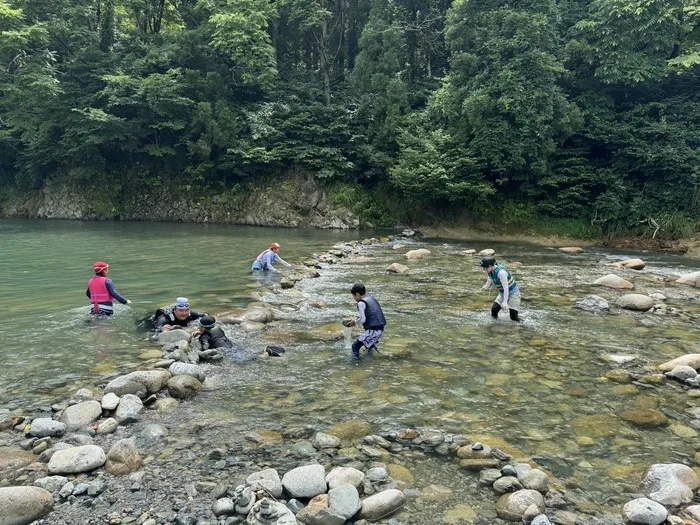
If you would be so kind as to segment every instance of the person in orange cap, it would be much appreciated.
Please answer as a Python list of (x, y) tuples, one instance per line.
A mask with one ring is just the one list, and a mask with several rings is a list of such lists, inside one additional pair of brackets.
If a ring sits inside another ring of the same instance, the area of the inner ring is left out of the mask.
[(96, 275), (89, 280), (86, 294), (92, 305), (91, 313), (98, 315), (111, 315), (114, 313), (113, 300), (116, 300), (123, 304), (131, 304), (131, 301), (120, 295), (116, 290), (112, 281), (108, 276), (109, 272), (109, 266), (106, 262), (98, 261), (92, 266)]
[(275, 273), (276, 269), (272, 266), (274, 262), (278, 262), (287, 267), (293, 266), (285, 261), (278, 255), (281, 247), (278, 243), (273, 242), (270, 247), (258, 255), (252, 266), (252, 270), (270, 271)]

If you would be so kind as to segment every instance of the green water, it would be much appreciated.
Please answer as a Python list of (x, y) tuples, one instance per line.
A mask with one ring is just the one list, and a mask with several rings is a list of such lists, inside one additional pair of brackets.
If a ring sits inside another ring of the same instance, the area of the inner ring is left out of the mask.
[[(425, 247), (434, 252), (426, 260), (408, 261), (389, 244), (362, 247), (366, 259), (326, 267), (319, 278), (305, 281), (284, 292), (274, 283), (257, 283), (247, 270), (253, 257), (273, 239), (283, 245), (282, 256), (293, 263), (360, 234), (352, 233), (160, 224), (0, 221), (0, 301), (4, 316), (0, 341), (2, 406), (22, 407), (61, 400), (78, 387), (102, 384), (118, 372), (132, 370), (141, 350), (154, 348), (148, 337), (133, 330), (136, 319), (179, 294), (189, 296), (195, 308), (215, 312), (243, 307), (255, 300), (274, 306), (278, 318), (259, 334), (245, 334), (237, 325), (225, 328), (237, 345), (260, 351), (268, 344), (281, 344), (288, 350), (283, 358), (209, 366), (204, 392), (172, 414), (159, 417), (184, 439), (194, 431), (191, 422), (197, 420), (197, 437), (214, 446), (242, 433), (311, 424), (326, 429), (349, 419), (368, 423), (373, 430), (423, 425), (461, 433), (537, 463), (557, 478), (555, 484), (575, 496), (577, 510), (592, 513), (615, 511), (637, 491), (643, 470), (653, 463), (672, 460), (692, 465), (700, 444), (695, 423), (683, 412), (698, 402), (677, 384), (618, 384), (603, 377), (616, 366), (602, 359), (607, 354), (635, 355), (636, 361), (625, 367), (645, 376), (654, 365), (683, 354), (700, 352), (698, 321), (700, 301), (688, 300), (694, 289), (672, 283), (678, 276), (700, 268), (696, 261), (682, 257), (589, 250), (583, 255), (565, 255), (551, 248), (519, 243), (479, 243), (432, 241), (408, 243), (410, 248)], [(418, 489), (435, 482), (449, 487), (454, 493), (439, 502), (419, 500), (408, 509), (428, 523), (436, 513), (467, 500), (483, 515), (492, 515), (494, 496), (477, 485), (475, 476), (461, 477), (455, 463), (408, 454), (400, 460), (414, 472)], [(338, 321), (353, 314), (355, 305), (347, 290), (359, 279), (380, 299), (389, 321), (379, 354), (355, 365)], [(479, 290), (486, 279), (475, 258), (458, 255), (459, 250), (494, 248), (500, 261), (523, 263), (515, 275), (522, 289), (522, 324), (490, 319), (489, 308), (494, 296)], [(94, 259), (109, 260), (117, 289), (134, 302), (133, 308), (120, 307), (112, 320), (88, 321), (85, 286)], [(680, 316), (621, 313), (613, 304), (622, 292), (589, 286), (596, 278), (612, 272), (634, 281), (637, 293), (663, 292)], [(622, 420), (619, 413), (633, 407), (655, 408), (668, 417), (670, 425), (646, 430)], [(572, 308), (576, 299), (594, 293), (611, 301), (611, 314), (598, 316)], [(629, 255), (642, 257), (648, 264), (642, 272), (612, 269), (604, 265)], [(405, 263), (412, 269), (409, 276), (388, 275), (385, 270), (393, 262)]]

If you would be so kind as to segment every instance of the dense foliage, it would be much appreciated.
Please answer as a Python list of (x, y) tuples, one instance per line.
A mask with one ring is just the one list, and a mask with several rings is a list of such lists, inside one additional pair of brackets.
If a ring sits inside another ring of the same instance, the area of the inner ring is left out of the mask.
[(468, 210), (474, 213), (583, 219), (606, 230), (639, 228), (671, 234), (688, 233), (700, 217), (700, 3), (696, 0), (250, 0), (0, 0), (0, 185), (37, 189), (50, 177), (116, 188), (184, 184), (217, 189), (290, 171), (310, 172), (333, 183), (359, 184), (423, 208)]

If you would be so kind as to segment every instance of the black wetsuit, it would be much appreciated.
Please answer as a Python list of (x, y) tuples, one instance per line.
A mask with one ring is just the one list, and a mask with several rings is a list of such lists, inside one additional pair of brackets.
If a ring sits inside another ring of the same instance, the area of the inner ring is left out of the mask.
[(177, 326), (184, 327), (188, 326), (191, 322), (196, 320), (208, 314), (202, 313), (190, 309), (190, 315), (184, 320), (178, 320), (172, 312), (169, 313), (162, 310), (157, 310), (155, 316), (153, 323), (155, 330), (161, 331), (165, 325)]
[(232, 348), (233, 346), (232, 342), (228, 339), (221, 327), (216, 327), (210, 330), (207, 330), (200, 335), (200, 340), (203, 350), (219, 348)]

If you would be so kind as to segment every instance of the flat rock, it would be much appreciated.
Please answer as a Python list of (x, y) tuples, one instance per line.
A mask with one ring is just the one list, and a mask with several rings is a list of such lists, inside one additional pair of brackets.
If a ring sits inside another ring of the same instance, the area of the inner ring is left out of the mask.
[(199, 365), (179, 362), (175, 362), (170, 366), (169, 371), (172, 376), (187, 375), (194, 377), (200, 382), (204, 382), (206, 377), (204, 370)]
[(432, 251), (425, 249), (418, 249), (414, 250), (410, 250), (403, 255), (408, 259), (413, 260), (422, 259), (426, 257), (431, 255)]
[(93, 401), (86, 401), (67, 407), (62, 412), (59, 421), (65, 423), (68, 430), (73, 430), (85, 427), (97, 420), (102, 415), (102, 408), (100, 402), (92, 400)]
[(464, 459), (460, 460), (460, 468), (467, 470), (476, 470), (491, 469), (496, 468), (500, 465), (500, 461), (495, 458), (484, 458), (482, 459)]
[(644, 269), (645, 265), (644, 261), (638, 258), (632, 258), (628, 259), (614, 263), (611, 265), (620, 268), (631, 269), (636, 270), (640, 270)]
[(266, 469), (252, 474), (247, 477), (246, 483), (251, 486), (254, 491), (264, 489), (275, 498), (280, 498), (283, 491), (283, 485), (277, 470), (273, 469)]
[(29, 524), (41, 518), (46, 515), (52, 510), (54, 502), (52, 494), (43, 488), (33, 486), (0, 487), (0, 525), (22, 525)]
[(609, 274), (594, 281), (593, 285), (606, 287), (616, 289), (634, 289), (634, 285), (630, 282), (618, 276), (613, 274)]
[(133, 438), (118, 440), (107, 453), (105, 468), (109, 473), (116, 475), (124, 475), (139, 470), (142, 465), (141, 458), (136, 448)]
[(410, 272), (408, 266), (398, 263), (392, 263), (387, 270), (387, 272), (402, 275), (406, 275)]
[(664, 363), (658, 366), (659, 370), (664, 372), (669, 371), (678, 366), (690, 366), (696, 370), (700, 369), (700, 354), (686, 354), (670, 361)]
[(155, 369), (156, 370), (136, 371), (116, 378), (108, 383), (105, 389), (105, 393), (113, 393), (118, 396), (122, 396), (126, 394), (133, 394), (143, 399), (147, 396), (158, 392), (166, 386), (167, 382), (171, 375), (167, 370)]
[(665, 507), (656, 502), (646, 498), (639, 498), (631, 501), (624, 505), (622, 513), (624, 518), (629, 522), (633, 524), (648, 525), (661, 525), (666, 520), (668, 513)]
[(525, 513), (531, 505), (535, 505), (542, 514), (545, 510), (545, 505), (543, 496), (537, 491), (529, 489), (523, 489), (518, 491), (501, 496), (496, 505), (496, 511), (499, 517), (505, 520), (520, 521), (523, 517)]
[(104, 450), (98, 446), (94, 445), (84, 445), (86, 446), (73, 447), (63, 450), (56, 451), (51, 457), (48, 467), (49, 472), (53, 474), (73, 474), (90, 471), (102, 466), (106, 460), (106, 456)]
[(600, 313), (609, 311), (609, 304), (607, 300), (597, 295), (590, 295), (578, 300), (577, 300), (575, 304), (575, 308), (595, 313)]
[(133, 423), (139, 420), (140, 416), (144, 409), (143, 401), (138, 396), (131, 394), (126, 394), (120, 398), (120, 401), (115, 413), (115, 418), (119, 424), (126, 424)]
[(326, 482), (331, 489), (344, 484), (350, 484), (357, 488), (361, 486), (365, 478), (364, 473), (357, 469), (352, 467), (335, 467), (326, 477)]
[(654, 306), (654, 300), (648, 296), (640, 294), (628, 294), (621, 297), (617, 301), (617, 305), (621, 308), (629, 310), (646, 312)]
[(294, 498), (312, 498), (318, 495), (326, 492), (327, 488), (325, 477), (325, 471), (322, 465), (308, 465), (295, 468), (286, 473), (282, 479), (282, 484), (285, 490)]
[(177, 375), (168, 380), (167, 386), (169, 394), (174, 398), (179, 399), (185, 399), (193, 397), (203, 389), (202, 383), (196, 378), (190, 375)]
[(49, 418), (37, 418), (32, 421), (30, 427), (28, 434), (37, 437), (49, 437), (60, 436), (65, 433), (67, 428), (66, 424)]
[(620, 413), (620, 417), (624, 420), (640, 427), (656, 427), (665, 426), (669, 423), (667, 417), (662, 413), (657, 410), (648, 408), (631, 408)]
[(362, 500), (362, 507), (359, 514), (359, 518), (370, 521), (375, 521), (385, 517), (395, 512), (404, 505), (406, 498), (402, 491), (395, 489), (390, 489), (377, 493)]
[(696, 287), (700, 287), (700, 272), (694, 272), (683, 276), (675, 281), (675, 283), (688, 285)]
[(191, 334), (184, 330), (180, 329), (174, 329), (167, 331), (161, 332), (156, 335), (156, 341), (162, 344), (172, 343), (176, 343), (180, 341), (191, 342)]

